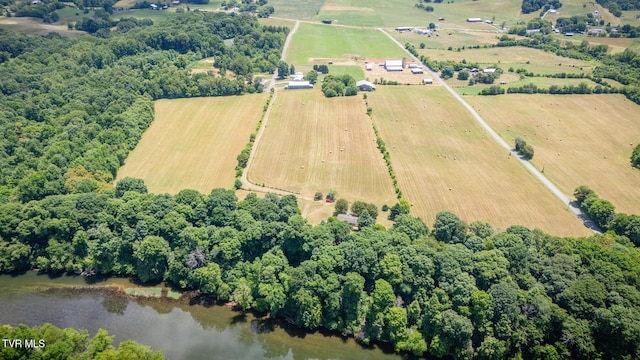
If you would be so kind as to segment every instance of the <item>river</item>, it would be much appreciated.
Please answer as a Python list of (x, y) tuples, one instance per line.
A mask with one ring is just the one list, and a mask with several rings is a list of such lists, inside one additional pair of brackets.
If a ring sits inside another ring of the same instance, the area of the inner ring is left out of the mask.
[(14, 326), (23, 323), (29, 326), (40, 325), (47, 322), (62, 328), (87, 329), (92, 337), (100, 327), (114, 335), (116, 344), (127, 339), (133, 339), (156, 350), (161, 350), (168, 359), (373, 359), (400, 359), (403, 357), (377, 347), (365, 349), (353, 340), (319, 332), (304, 332), (291, 325), (266, 318), (258, 318), (250, 313), (243, 314), (232, 310), (227, 307), (198, 301), (126, 297), (119, 289), (138, 286), (126, 279), (114, 278), (97, 281), (80, 276), (65, 276), (54, 278), (30, 272), (18, 276), (0, 275), (0, 324), (10, 324)]

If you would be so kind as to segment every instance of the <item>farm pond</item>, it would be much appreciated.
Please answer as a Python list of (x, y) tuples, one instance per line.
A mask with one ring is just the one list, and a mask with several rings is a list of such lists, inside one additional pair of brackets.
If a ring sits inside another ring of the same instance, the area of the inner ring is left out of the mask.
[(62, 328), (87, 329), (93, 337), (99, 328), (105, 329), (114, 337), (114, 345), (130, 338), (160, 351), (169, 359), (402, 359), (400, 355), (394, 354), (390, 348), (384, 349), (379, 347), (365, 348), (350, 338), (345, 338), (320, 331), (307, 332), (287, 323), (248, 313), (237, 312), (224, 305), (218, 305), (197, 297), (175, 300), (166, 297), (154, 298), (127, 296), (121, 289), (136, 287), (129, 279), (113, 278), (100, 280), (78, 276), (65, 276), (54, 278), (32, 272), (16, 276), (0, 275), (0, 325), (9, 324), (14, 326), (23, 323), (29, 326), (41, 325), (46, 322)]

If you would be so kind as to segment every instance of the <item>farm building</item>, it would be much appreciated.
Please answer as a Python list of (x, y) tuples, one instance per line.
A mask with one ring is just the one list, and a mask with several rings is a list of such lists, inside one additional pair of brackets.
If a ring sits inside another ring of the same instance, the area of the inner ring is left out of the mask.
[(467, 18), (467, 20), (465, 21), (470, 22), (482, 22), (482, 19), (480, 18)]
[(293, 81), (302, 81), (304, 77), (304, 74), (301, 72), (297, 72), (294, 74), (289, 76), (291, 77)]
[(425, 78), (424, 80), (423, 78), (423, 83), (427, 85), (432, 84), (433, 84), (433, 79), (429, 78)]
[(411, 68), (411, 73), (414, 74), (423, 74), (423, 70), (422, 68), (414, 67), (416, 68)]
[(337, 216), (337, 220), (341, 221), (345, 221), (347, 222), (354, 227), (357, 227), (358, 221), (358, 217), (353, 215), (347, 214), (338, 214)]
[(365, 80), (361, 80), (356, 82), (356, 86), (359, 90), (364, 91), (371, 91), (376, 89), (376, 88), (375, 84)]
[(409, 66), (407, 67), (412, 68), (422, 68), (422, 65), (417, 63), (411, 63), (407, 65)]
[(432, 34), (432, 30), (426, 29), (419, 29), (415, 32), (417, 32), (417, 34), (422, 35), (430, 35)]
[(384, 66), (387, 71), (403, 71), (404, 67), (404, 61), (402, 60), (386, 60)]
[(415, 28), (416, 27), (407, 26), (405, 27), (396, 27), (395, 30), (399, 32), (413, 31)]
[(312, 84), (308, 81), (290, 81), (286, 87), (285, 85), (285, 89), (309, 89), (313, 88), (313, 84)]
[(483, 73), (494, 73), (496, 72), (496, 68), (485, 68), (484, 70), (483, 68)]
[(371, 71), (373, 68), (372, 64), (367, 63), (366, 65), (365, 63), (365, 66), (366, 70)]

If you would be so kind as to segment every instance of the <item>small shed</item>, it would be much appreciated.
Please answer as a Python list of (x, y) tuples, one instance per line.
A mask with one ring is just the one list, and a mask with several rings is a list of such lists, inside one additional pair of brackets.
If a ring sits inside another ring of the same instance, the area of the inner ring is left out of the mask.
[(482, 19), (480, 18), (467, 18), (467, 22), (482, 22)]
[(484, 70), (483, 68), (483, 73), (494, 73), (496, 72), (496, 68), (485, 68)]
[(356, 81), (356, 86), (359, 90), (364, 91), (372, 91), (376, 89), (376, 85), (366, 80), (361, 80), (357, 82)]
[(285, 85), (285, 89), (311, 89), (313, 88), (313, 84), (312, 84), (308, 81), (290, 81), (286, 87)]
[(366, 65), (365, 63), (365, 67), (367, 71), (371, 71), (373, 68), (372, 64), (367, 63)]
[(423, 78), (423, 83), (427, 85), (429, 84), (433, 84), (433, 79), (429, 78), (425, 78), (424, 80)]
[(347, 222), (354, 227), (357, 227), (358, 223), (358, 217), (350, 214), (338, 214), (337, 216), (337, 220), (341, 221), (345, 221)]
[(414, 74), (423, 74), (423, 69), (421, 68), (417, 68), (418, 67), (414, 68), (411, 68), (411, 73)]

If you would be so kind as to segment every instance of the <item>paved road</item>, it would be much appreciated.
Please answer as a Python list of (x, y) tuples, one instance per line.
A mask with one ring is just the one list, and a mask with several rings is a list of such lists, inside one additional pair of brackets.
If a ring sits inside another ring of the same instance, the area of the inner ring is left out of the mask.
[[(520, 157), (511, 147), (511, 146), (502, 139), (484, 120), (473, 107), (468, 104), (461, 96), (441, 79), (437, 73), (430, 69), (435, 79), (470, 112), (478, 123), (482, 126), (497, 143), (508, 151), (532, 174), (559, 199), (592, 231), (598, 233), (602, 233), (593, 223), (588, 220), (575, 203), (554, 184), (529, 162)], [(383, 29), (377, 29), (385, 34), (406, 52), (415, 60), (419, 62), (419, 59), (405, 49), (403, 45)]]
[[(248, 173), (255, 156), (255, 152), (258, 146), (262, 136), (267, 126), (271, 110), (277, 100), (278, 92), (274, 86), (278, 75), (276, 70), (266, 90), (269, 92), (273, 90), (273, 96), (263, 118), (261, 127), (257, 134), (246, 166), (241, 177), (241, 180), (243, 184), (242, 188), (245, 190), (261, 192), (267, 192), (282, 195), (294, 195), (300, 199), (309, 200), (313, 199), (301, 195), (296, 192), (284, 189), (274, 189), (269, 187), (261, 186), (250, 181), (248, 177)], [(281, 56), (281, 60), (285, 59), (290, 41), (299, 26), (299, 21), (296, 21), (294, 28), (289, 33), (284, 44)]]

